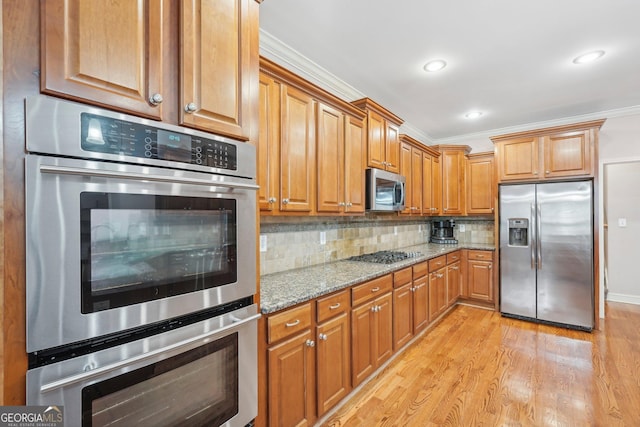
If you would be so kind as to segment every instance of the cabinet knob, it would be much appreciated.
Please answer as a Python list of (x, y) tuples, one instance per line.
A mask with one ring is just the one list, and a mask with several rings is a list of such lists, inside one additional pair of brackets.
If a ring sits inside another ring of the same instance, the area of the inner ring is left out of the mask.
[(306, 344), (307, 347), (313, 347), (315, 346), (315, 342), (314, 341), (309, 339), (310, 340), (307, 340), (305, 344)]
[(347, 205), (347, 207), (351, 207), (354, 205), (350, 202), (348, 202)]
[(186, 113), (194, 113), (197, 109), (197, 107), (195, 103), (191, 102), (186, 105), (184, 109)]
[(275, 197), (271, 197), (268, 199), (268, 203), (274, 203), (276, 202), (276, 198)]
[(446, 208), (442, 209), (446, 212), (448, 209), (449, 208)]
[(492, 265), (490, 265), (489, 264), (488, 269), (492, 269)]
[(538, 171), (534, 171), (533, 174), (536, 175), (538, 174)]
[(323, 333), (319, 334), (319, 340), (325, 340), (326, 342), (327, 338), (327, 335), (325, 334), (321, 334)]
[(162, 103), (163, 102), (163, 98), (161, 94), (159, 93), (154, 93), (149, 99), (149, 103), (154, 106), (156, 106)]
[(550, 172), (551, 171), (547, 170), (546, 169), (545, 174), (549, 174)]
[(347, 205), (343, 202), (339, 202), (338, 205), (339, 207), (343, 207)]
[(286, 205), (287, 204), (289, 203), (289, 199), (288, 198), (284, 198), (283, 200), (282, 198), (282, 203)]

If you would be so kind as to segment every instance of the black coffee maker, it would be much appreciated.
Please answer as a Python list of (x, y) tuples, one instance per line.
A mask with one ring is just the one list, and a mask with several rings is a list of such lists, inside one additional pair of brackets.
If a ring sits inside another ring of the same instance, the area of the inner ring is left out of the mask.
[(457, 244), (458, 242), (454, 237), (454, 231), (455, 224), (454, 220), (432, 220), (431, 235), (430, 242), (440, 244)]

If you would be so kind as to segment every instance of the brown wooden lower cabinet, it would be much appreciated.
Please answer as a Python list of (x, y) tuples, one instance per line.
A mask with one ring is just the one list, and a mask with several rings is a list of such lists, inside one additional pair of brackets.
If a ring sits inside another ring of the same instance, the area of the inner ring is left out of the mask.
[(318, 416), (322, 415), (351, 391), (350, 329), (349, 313), (345, 312), (340, 315), (317, 326), (317, 344), (316, 348), (317, 368), (317, 402)]
[(354, 387), (359, 384), (392, 355), (393, 349), (392, 293), (389, 292), (352, 310), (352, 383)]
[(268, 349), (268, 367), (269, 371), (268, 382), (269, 425), (281, 427), (290, 426), (312, 426), (315, 419), (315, 350), (312, 346), (313, 338), (311, 330), (306, 331)]
[(267, 321), (268, 416), (269, 426), (287, 427), (292, 426), (310, 426), (367, 378), (415, 336), (456, 302), (461, 295), (465, 299), (486, 302), (493, 302), (493, 251), (465, 250), (450, 253), (397, 271), (268, 316)]

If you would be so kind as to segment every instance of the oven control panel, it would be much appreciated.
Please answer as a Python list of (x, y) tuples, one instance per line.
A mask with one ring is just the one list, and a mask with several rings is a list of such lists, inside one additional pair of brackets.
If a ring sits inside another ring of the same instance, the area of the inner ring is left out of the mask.
[(81, 146), (83, 150), (95, 152), (152, 159), (166, 160), (199, 165), (228, 170), (237, 170), (237, 147), (226, 142), (179, 132), (170, 131), (143, 124), (86, 113), (81, 113)]

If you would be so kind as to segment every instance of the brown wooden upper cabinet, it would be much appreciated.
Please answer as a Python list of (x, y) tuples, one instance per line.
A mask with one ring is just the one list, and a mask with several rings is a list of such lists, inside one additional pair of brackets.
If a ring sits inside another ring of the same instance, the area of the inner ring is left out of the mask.
[(387, 170), (396, 173), (400, 173), (400, 149), (399, 128), (403, 120), (370, 99), (364, 98), (351, 103), (366, 112), (367, 116), (367, 166)]
[[(400, 134), (401, 145), (400, 168), (400, 174), (404, 176), (406, 180), (405, 191), (405, 208), (400, 214), (421, 215), (431, 215), (436, 214), (439, 209), (435, 207), (439, 202), (441, 192), (439, 174), (439, 165), (438, 158), (441, 154), (436, 151), (405, 134)], [(434, 178), (434, 163), (438, 171), (438, 176)]]
[(478, 214), (493, 214), (495, 206), (495, 192), (496, 186), (495, 179), (494, 156), (494, 152), (486, 152), (484, 153), (476, 153), (468, 155), (466, 182), (467, 186), (466, 194), (467, 198), (466, 208), (469, 215)]
[(466, 155), (470, 152), (471, 147), (464, 145), (438, 145), (432, 147), (441, 153), (440, 161), (442, 188), (441, 210), (439, 214), (446, 215), (465, 215), (466, 191), (465, 181), (466, 169)]
[(605, 120), (599, 120), (575, 124), (493, 137), (491, 138), (496, 146), (496, 159), (499, 182), (516, 181), (533, 181), (571, 177), (584, 177), (593, 176), (595, 165), (595, 148), (597, 144), (598, 131)]
[(42, 39), (41, 88), (42, 92), (150, 118), (184, 125), (242, 140), (249, 140), (258, 92), (258, 3), (254, 0), (217, 1), (213, 0), (187, 0), (175, 3), (168, 0), (95, 1), (48, 0), (42, 2)]
[(365, 209), (365, 184), (364, 155), (365, 145), (364, 112), (350, 104), (335, 97), (265, 58), (260, 58), (260, 119), (258, 144), (258, 203), (262, 214), (327, 215), (364, 214)]

